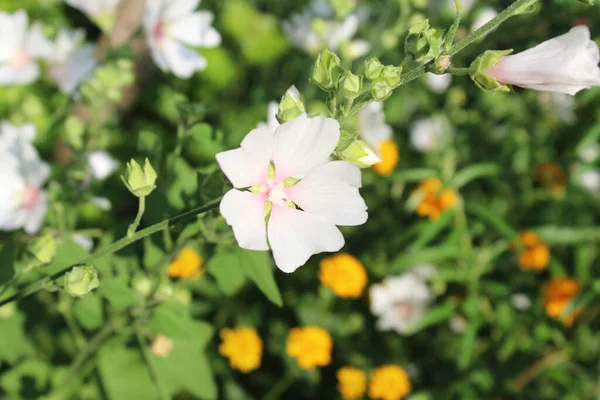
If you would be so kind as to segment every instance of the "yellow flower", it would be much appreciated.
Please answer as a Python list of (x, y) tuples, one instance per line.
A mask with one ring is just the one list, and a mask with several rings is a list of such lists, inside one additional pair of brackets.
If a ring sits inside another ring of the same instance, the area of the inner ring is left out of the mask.
[[(553, 318), (558, 318), (562, 317), (564, 312), (572, 300), (578, 295), (581, 290), (581, 286), (575, 279), (564, 277), (551, 279), (545, 286), (543, 290), (545, 310), (547, 315)], [(574, 310), (571, 314), (565, 316), (564, 321), (565, 325), (569, 326), (573, 323), (575, 318), (581, 313), (581, 310)]]
[(353, 367), (347, 366), (337, 370), (338, 389), (344, 399), (347, 400), (359, 399), (365, 394), (367, 382), (365, 374), (360, 370)]
[(415, 192), (415, 194), (419, 200), (416, 210), (418, 215), (427, 217), (431, 220), (436, 220), (441, 214), (445, 210), (454, 206), (457, 200), (457, 195), (452, 189), (442, 189), (442, 183), (439, 179), (433, 178), (421, 182)]
[(386, 400), (400, 400), (411, 391), (411, 384), (408, 375), (401, 367), (394, 365), (384, 365), (372, 372), (370, 377), (368, 394), (371, 399)]
[(566, 177), (564, 171), (558, 164), (551, 162), (546, 162), (538, 165), (535, 172), (537, 176), (538, 181), (556, 197), (562, 197), (565, 191)]
[(328, 287), (338, 296), (344, 298), (356, 298), (360, 297), (367, 283), (367, 276), (365, 268), (359, 260), (353, 256), (345, 253), (341, 253), (323, 259), (320, 264), (320, 269), (319, 278), (324, 286)]
[(182, 250), (178, 256), (170, 265), (168, 271), (169, 276), (175, 278), (199, 278), (204, 274), (204, 270), (202, 269), (203, 262), (202, 258), (198, 252), (190, 247), (187, 247)]
[(263, 344), (261, 339), (254, 328), (245, 327), (231, 329), (225, 328), (220, 331), (220, 336), (222, 341), (218, 349), (220, 354), (229, 359), (229, 363), (231, 367), (246, 373), (256, 369), (260, 366), (263, 348)]
[(331, 361), (331, 355), (333, 344), (331, 337), (327, 331), (317, 326), (309, 326), (291, 329), (287, 338), (286, 351), (290, 356), (295, 357), (300, 367), (307, 370), (328, 365)]
[(524, 270), (534, 269), (540, 271), (545, 269), (550, 259), (550, 253), (548, 248), (539, 238), (534, 232), (526, 231), (519, 234), (519, 241), (524, 247), (524, 248), (519, 255), (519, 266)]
[(391, 139), (382, 141), (379, 145), (379, 152), (378, 154), (382, 161), (372, 166), (372, 167), (377, 173), (383, 176), (389, 176), (393, 172), (399, 161), (399, 150), (397, 144)]

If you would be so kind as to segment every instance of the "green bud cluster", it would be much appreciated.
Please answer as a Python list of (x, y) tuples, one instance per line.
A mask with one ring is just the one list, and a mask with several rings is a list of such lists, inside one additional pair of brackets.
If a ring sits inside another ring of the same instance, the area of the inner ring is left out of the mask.
[(371, 58), (365, 62), (365, 76), (371, 83), (371, 87), (370, 91), (371, 95), (375, 101), (383, 101), (391, 95), (393, 89), (399, 85), (402, 71), (402, 67), (397, 67), (390, 65), (385, 66), (376, 58)]
[(429, 25), (429, 20), (425, 19), (410, 27), (405, 42), (405, 52), (408, 57), (418, 62), (426, 62), (439, 57), (443, 43), (444, 31), (432, 28)]

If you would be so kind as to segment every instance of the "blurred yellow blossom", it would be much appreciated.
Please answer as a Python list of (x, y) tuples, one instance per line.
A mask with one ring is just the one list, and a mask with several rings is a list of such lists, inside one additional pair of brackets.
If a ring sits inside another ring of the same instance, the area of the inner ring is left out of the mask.
[(524, 247), (519, 256), (519, 266), (524, 270), (529, 270), (533, 269), (540, 271), (545, 269), (550, 259), (550, 253), (548, 248), (539, 238), (535, 233), (528, 231), (520, 232), (519, 241)]
[(549, 190), (555, 197), (562, 197), (565, 191), (566, 177), (564, 171), (558, 164), (551, 162), (545, 162), (537, 165), (535, 173), (540, 184)]
[(337, 371), (338, 389), (344, 399), (347, 400), (359, 399), (365, 394), (367, 382), (366, 376), (360, 369), (349, 366), (345, 366)]
[(564, 317), (564, 324), (570, 327), (581, 310), (574, 310), (568, 315), (564, 316), (562, 315), (573, 299), (578, 295), (581, 290), (581, 285), (575, 279), (565, 277), (551, 279), (543, 288), (544, 302), (546, 313), (550, 317), (558, 319)]
[(296, 359), (300, 367), (307, 370), (328, 365), (331, 361), (331, 355), (333, 344), (331, 337), (327, 331), (322, 328), (315, 326), (305, 326), (291, 329), (287, 338), (286, 351), (288, 354)]
[(151, 348), (152, 353), (160, 357), (167, 357), (172, 350), (174, 346), (172, 341), (166, 336), (159, 334), (154, 338), (152, 343)]
[(200, 278), (204, 273), (204, 269), (202, 269), (203, 259), (197, 251), (189, 247), (187, 247), (182, 250), (178, 256), (170, 265), (168, 271), (169, 276), (173, 278)]
[(393, 172), (399, 161), (399, 149), (397, 144), (393, 139), (389, 139), (379, 143), (378, 154), (382, 161), (372, 166), (373, 169), (380, 175), (385, 176), (389, 176)]
[(261, 339), (254, 328), (245, 327), (231, 329), (225, 328), (220, 331), (220, 336), (222, 341), (218, 349), (220, 354), (228, 358), (231, 367), (246, 373), (256, 369), (260, 366), (263, 349), (263, 344)]
[(368, 394), (371, 399), (384, 400), (399, 400), (403, 398), (411, 391), (411, 384), (408, 376), (404, 369), (395, 365), (384, 365), (372, 372), (370, 377)]
[(324, 286), (328, 287), (338, 296), (344, 298), (356, 298), (360, 297), (367, 283), (367, 274), (365, 269), (361, 262), (355, 257), (349, 254), (341, 253), (323, 259), (320, 264), (320, 269), (319, 278)]
[(416, 208), (417, 215), (427, 217), (431, 220), (436, 220), (441, 214), (445, 210), (452, 207), (456, 204), (457, 198), (456, 193), (450, 189), (444, 189), (440, 180), (436, 178), (423, 180), (413, 194), (420, 200)]

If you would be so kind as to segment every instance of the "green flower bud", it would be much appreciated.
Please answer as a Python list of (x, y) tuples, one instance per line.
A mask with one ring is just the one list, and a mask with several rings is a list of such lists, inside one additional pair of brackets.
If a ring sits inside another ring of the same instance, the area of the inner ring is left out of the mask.
[(405, 51), (407, 56), (418, 62), (424, 62), (436, 58), (440, 55), (444, 31), (435, 29), (429, 26), (429, 21), (426, 19), (414, 25), (409, 29), (409, 33), (405, 42)]
[(512, 49), (509, 50), (499, 51), (488, 50), (475, 59), (470, 66), (469, 75), (478, 87), (485, 91), (491, 92), (500, 91), (508, 91), (510, 90), (509, 86), (499, 82), (493, 77), (485, 73), (505, 56), (511, 53)]
[(48, 233), (40, 237), (32, 242), (29, 247), (29, 250), (41, 263), (46, 264), (50, 263), (54, 258), (56, 254), (57, 244), (55, 237), (53, 234)]
[(377, 163), (381, 162), (381, 160), (374, 152), (368, 144), (362, 140), (359, 139), (350, 144), (348, 147), (339, 153), (339, 157), (343, 160), (351, 162), (358, 166), (360, 168), (367, 168)]
[(343, 71), (341, 66), (339, 57), (334, 53), (326, 49), (318, 55), (312, 77), (312, 81), (325, 91), (334, 91), (337, 89), (339, 80)]
[(381, 77), (386, 83), (386, 84), (392, 88), (396, 87), (399, 84), (402, 70), (402, 68), (389, 65), (384, 67), (381, 73)]
[(392, 91), (391, 87), (383, 80), (381, 78), (371, 83), (373, 84), (370, 91), (371, 95), (375, 101), (381, 102), (387, 99), (391, 95)]
[(277, 115), (277, 120), (281, 123), (290, 121), (294, 119), (303, 113), (305, 113), (305, 108), (302, 101), (300, 100), (300, 96), (298, 91), (295, 86), (289, 88), (281, 99)]
[(347, 72), (344, 77), (342, 87), (342, 92), (345, 98), (349, 99), (353, 99), (357, 97), (362, 91), (362, 76), (358, 76), (351, 73), (352, 72)]
[(158, 287), (155, 293), (154, 294), (154, 298), (161, 301), (169, 299), (173, 294), (173, 289), (172, 285), (168, 282), (161, 282)]
[(99, 281), (97, 273), (94, 267), (88, 266), (82, 267), (75, 267), (65, 275), (64, 288), (66, 292), (75, 297), (83, 297), (91, 293), (95, 289), (99, 287)]
[(133, 159), (127, 165), (127, 170), (124, 176), (121, 177), (126, 186), (132, 194), (138, 197), (148, 196), (156, 187), (155, 183), (157, 176), (148, 159), (146, 157), (143, 170), (141, 166)]
[(152, 283), (149, 278), (143, 275), (136, 275), (132, 281), (132, 287), (138, 296), (142, 298), (146, 298), (152, 291)]
[(365, 75), (367, 79), (371, 81), (380, 77), (384, 67), (384, 65), (375, 57), (372, 58), (365, 61)]

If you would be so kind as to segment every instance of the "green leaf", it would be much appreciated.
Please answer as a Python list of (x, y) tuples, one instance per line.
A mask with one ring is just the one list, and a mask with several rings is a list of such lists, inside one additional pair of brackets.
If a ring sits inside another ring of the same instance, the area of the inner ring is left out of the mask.
[(456, 173), (452, 181), (452, 186), (457, 190), (472, 181), (479, 178), (486, 177), (490, 177), (499, 175), (502, 170), (500, 166), (494, 163), (481, 163), (469, 166)]
[(167, 197), (169, 205), (175, 209), (179, 210), (184, 208), (188, 203), (190, 198), (192, 198), (197, 189), (197, 172), (182, 158), (176, 158), (174, 162), (173, 175), (175, 178), (167, 190)]
[(145, 237), (143, 243), (144, 247), (143, 264), (146, 269), (153, 268), (155, 265), (163, 260), (165, 256), (164, 250), (153, 242), (151, 237)]
[(211, 325), (207, 323), (192, 320), (189, 314), (188, 307), (180, 303), (172, 302), (165, 302), (155, 309), (153, 317), (148, 326), (149, 329), (156, 334), (161, 334), (172, 339), (193, 339), (197, 344), (206, 345), (213, 334), (213, 329)]
[(558, 245), (577, 244), (593, 242), (600, 242), (600, 228), (595, 226), (585, 227), (579, 227), (571, 228), (573, 227), (549, 226), (533, 227), (531, 230), (538, 234), (547, 245)]
[(92, 330), (100, 327), (104, 321), (101, 296), (96, 295), (92, 295), (82, 299), (75, 300), (72, 307), (73, 314), (77, 321), (87, 330)]
[(22, 362), (2, 375), (0, 379), (0, 386), (8, 393), (16, 397), (20, 394), (24, 398), (37, 398), (40, 392), (44, 391), (49, 379), (50, 369), (49, 365), (42, 361), (34, 359), (29, 359)]
[(165, 358), (151, 354), (157, 372), (170, 395), (174, 396), (184, 390), (201, 399), (210, 400), (217, 398), (217, 388), (204, 349), (210, 337), (206, 335), (208, 331), (213, 331), (209, 324), (190, 320), (188, 338), (170, 338), (173, 343), (173, 349)]
[(455, 309), (455, 305), (449, 302), (433, 307), (429, 310), (404, 333), (407, 335), (412, 335), (417, 333), (428, 327), (445, 321), (450, 319), (454, 313)]
[(134, 350), (126, 348), (122, 346), (105, 346), (98, 352), (97, 362), (98, 368), (107, 397), (111, 400), (153, 399), (157, 399), (157, 389), (150, 376), (141, 354), (138, 349)]
[(423, 263), (427, 262), (436, 263), (454, 259), (459, 259), (464, 256), (464, 251), (455, 245), (441, 245), (443, 246), (433, 247), (417, 251), (411, 252), (407, 254), (402, 254), (394, 259), (390, 264), (390, 272), (395, 273), (399, 273), (419, 263)]
[(487, 208), (483, 205), (471, 203), (467, 203), (465, 208), (467, 212), (476, 216), (483, 220), (489, 224), (493, 227), (501, 234), (510, 240), (514, 240), (517, 238), (518, 232), (503, 219), (500, 215), (492, 210)]
[(207, 266), (207, 270), (215, 279), (220, 289), (225, 295), (230, 296), (234, 294), (242, 287), (245, 282), (245, 275), (240, 266), (240, 257), (230, 253), (220, 253), (211, 258)]
[(282, 299), (274, 277), (272, 264), (268, 253), (264, 252), (245, 250), (238, 250), (238, 256), (240, 260), (240, 266), (246, 275), (253, 281), (269, 300), (280, 307), (283, 305)]
[(14, 242), (11, 237), (5, 242), (0, 249), (0, 285), (4, 284), (12, 279), (15, 273), (14, 266)]
[(415, 250), (420, 249), (424, 247), (437, 237), (445, 227), (449, 225), (452, 220), (452, 213), (448, 212), (443, 212), (438, 220), (432, 221), (428, 221), (423, 223), (422, 228), (414, 242), (412, 243), (411, 248)]
[(421, 181), (430, 178), (434, 178), (438, 176), (438, 172), (434, 169), (424, 168), (413, 168), (411, 169), (398, 169), (392, 176), (394, 181), (399, 182), (410, 182)]
[(10, 364), (14, 364), (20, 357), (33, 353), (33, 349), (25, 333), (24, 324), (26, 318), (22, 315), (17, 313), (9, 318), (0, 318), (0, 344), (0, 360), (4, 360)]
[(105, 278), (100, 281), (100, 286), (96, 292), (108, 300), (118, 311), (126, 308), (135, 304), (135, 298), (131, 290), (127, 285), (124, 280), (117, 278)]
[(69, 265), (77, 263), (88, 257), (89, 253), (78, 244), (73, 241), (69, 238), (65, 238), (58, 247), (55, 258), (53, 260), (48, 266), (42, 269), (37, 269), (40, 271), (44, 271), (44, 274), (50, 275)]

